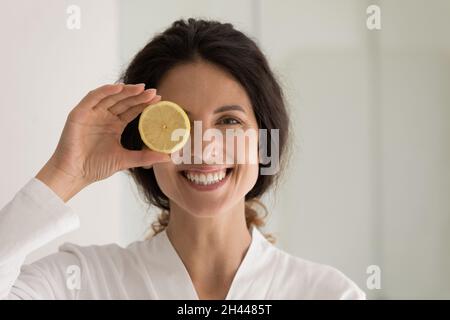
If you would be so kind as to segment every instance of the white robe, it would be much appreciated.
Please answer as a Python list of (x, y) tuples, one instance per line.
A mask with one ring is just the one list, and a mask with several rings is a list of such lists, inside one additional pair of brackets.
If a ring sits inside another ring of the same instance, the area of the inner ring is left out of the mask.
[[(125, 248), (113, 244), (103, 245), (80, 246), (70, 243), (64, 243), (57, 252), (28, 265), (24, 265), (25, 257), (31, 252), (60, 236), (79, 227), (79, 217), (54, 192), (38, 179), (32, 178), (0, 212), (0, 299), (198, 299), (194, 286), (184, 265), (164, 231), (148, 240), (134, 242)], [(279, 249), (266, 240), (257, 228), (251, 228), (252, 240), (249, 248), (233, 280), (226, 299), (366, 299), (365, 294), (356, 284), (335, 268), (305, 260), (291, 255)]]

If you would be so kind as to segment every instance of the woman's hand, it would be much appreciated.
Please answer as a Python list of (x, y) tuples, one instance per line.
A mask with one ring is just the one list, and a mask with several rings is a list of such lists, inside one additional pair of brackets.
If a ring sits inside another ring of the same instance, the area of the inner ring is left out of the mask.
[(92, 183), (106, 178), (118, 171), (134, 167), (147, 166), (157, 163), (171, 160), (168, 155), (151, 151), (147, 149), (140, 151), (133, 151), (123, 148), (120, 142), (121, 135), (126, 125), (141, 113), (145, 107), (160, 100), (161, 96), (156, 95), (156, 89), (144, 90), (144, 84), (135, 85), (115, 84), (100, 87), (88, 93), (69, 114), (57, 147), (54, 153), (46, 164), (39, 172), (36, 177), (47, 185), (65, 201), (67, 201), (82, 189)]

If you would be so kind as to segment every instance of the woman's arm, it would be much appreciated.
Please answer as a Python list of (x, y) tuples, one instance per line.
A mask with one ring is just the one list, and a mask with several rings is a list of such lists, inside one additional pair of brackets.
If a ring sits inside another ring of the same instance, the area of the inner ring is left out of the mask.
[[(22, 264), (28, 254), (61, 235), (79, 227), (79, 219), (65, 203), (85, 187), (94, 182), (105, 179), (118, 171), (134, 167), (147, 166), (156, 163), (170, 160), (170, 156), (147, 150), (134, 151), (123, 148), (120, 141), (121, 135), (127, 124), (138, 116), (147, 105), (160, 101), (161, 97), (156, 95), (156, 90), (144, 90), (144, 85), (130, 85), (118, 84), (103, 86), (89, 92), (69, 114), (56, 149), (50, 159), (34, 178), (29, 181), (0, 212), (0, 298), (55, 298), (55, 292), (64, 292), (65, 283), (61, 276), (65, 271), (58, 267), (74, 259), (67, 255), (57, 255), (55, 259), (44, 260), (44, 264), (56, 263), (59, 272), (40, 272), (52, 269), (34, 264), (24, 267), (26, 274), (20, 278)], [(63, 298), (68, 296), (60, 294)]]
[[(11, 289), (20, 273), (20, 269), (27, 255), (42, 246), (62, 235), (79, 227), (79, 217), (49, 188), (39, 180), (33, 177), (0, 212), (0, 299), (12, 299), (27, 296), (31, 298), (49, 298), (52, 294), (51, 290), (36, 292), (32, 288), (46, 280), (37, 276), (30, 280), (30, 287), (17, 288), (17, 292), (22, 292), (18, 297)], [(42, 286), (43, 289), (49, 286)]]

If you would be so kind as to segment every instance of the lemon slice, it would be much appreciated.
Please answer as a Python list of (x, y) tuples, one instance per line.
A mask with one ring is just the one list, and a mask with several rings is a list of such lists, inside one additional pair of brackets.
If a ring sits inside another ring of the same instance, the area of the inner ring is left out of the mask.
[[(185, 145), (190, 135), (190, 122), (188, 116), (180, 106), (170, 101), (159, 101), (161, 102), (147, 106), (141, 114), (138, 127), (141, 138), (147, 147), (155, 151), (169, 154), (177, 151)], [(172, 133), (178, 129), (184, 129), (184, 131), (176, 132), (175, 140), (172, 140)]]

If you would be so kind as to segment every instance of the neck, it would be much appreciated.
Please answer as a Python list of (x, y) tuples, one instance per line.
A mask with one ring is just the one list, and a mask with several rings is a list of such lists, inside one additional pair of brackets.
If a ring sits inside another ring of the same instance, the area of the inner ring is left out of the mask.
[(187, 212), (171, 202), (170, 220), (166, 230), (167, 236), (183, 262), (194, 284), (203, 282), (218, 285), (229, 286), (245, 255), (251, 242), (251, 235), (246, 225), (245, 216), (245, 203), (243, 199), (233, 208), (227, 212), (217, 214), (211, 217), (197, 217)]

